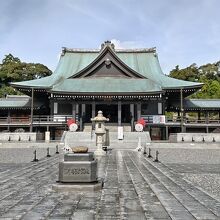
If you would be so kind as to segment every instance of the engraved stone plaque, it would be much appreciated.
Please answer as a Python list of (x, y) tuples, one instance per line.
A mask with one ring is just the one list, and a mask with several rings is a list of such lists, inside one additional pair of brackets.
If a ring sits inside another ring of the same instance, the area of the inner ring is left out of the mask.
[[(73, 183), (79, 182), (86, 183), (93, 182), (97, 181), (97, 161), (95, 160), (91, 160), (91, 153), (88, 153), (87, 157), (82, 157), (88, 161), (77, 160), (79, 159), (79, 155), (75, 155), (77, 158), (74, 159), (74, 154), (72, 154), (69, 158), (68, 156), (64, 157), (64, 161), (63, 161), (59, 163), (59, 180), (60, 182)], [(65, 158), (68, 160), (66, 162)]]

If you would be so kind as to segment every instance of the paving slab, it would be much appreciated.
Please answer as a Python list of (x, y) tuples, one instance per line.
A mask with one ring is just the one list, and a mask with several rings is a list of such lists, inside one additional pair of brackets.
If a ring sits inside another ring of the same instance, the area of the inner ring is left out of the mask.
[[(220, 219), (220, 200), (218, 194), (218, 179), (220, 174), (219, 151), (216, 146), (208, 149), (186, 149), (184, 144), (184, 149), (174, 148), (166, 149), (161, 146), (157, 148), (154, 146), (152, 152), (154, 155), (156, 149), (160, 149), (160, 163), (153, 162), (153, 159), (149, 159), (140, 152), (125, 149), (121, 150), (117, 149), (108, 152), (106, 156), (99, 158), (98, 165), (98, 179), (104, 182), (102, 190), (95, 192), (57, 192), (52, 189), (52, 185), (58, 180), (58, 164), (62, 154), (58, 155), (51, 151), (51, 157), (47, 158), (42, 156), (38, 163), (32, 163), (28, 158), (33, 158), (32, 149), (24, 153), (24, 162), (20, 154), (18, 160), (13, 163), (10, 155), (9, 159), (9, 163), (5, 163), (7, 158), (1, 159), (1, 157), (6, 157), (8, 152), (13, 152), (16, 156), (16, 149), (4, 150), (0, 152), (0, 186), (0, 219), (25, 219), (29, 220), (40, 219), (67, 220), (78, 219), (123, 219), (140, 220), (145, 219), (160, 220), (179, 219), (183, 220), (192, 219)], [(213, 187), (210, 188), (211, 181), (207, 181), (212, 174)], [(17, 153), (21, 153), (26, 150), (20, 147)], [(181, 158), (181, 152), (185, 158)], [(45, 149), (41, 149), (44, 153)]]

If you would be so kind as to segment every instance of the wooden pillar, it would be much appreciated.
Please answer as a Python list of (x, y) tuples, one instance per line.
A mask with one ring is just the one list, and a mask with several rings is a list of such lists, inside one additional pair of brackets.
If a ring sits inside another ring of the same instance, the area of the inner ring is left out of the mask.
[(198, 111), (198, 120), (201, 120), (201, 113), (202, 112)]
[(137, 120), (141, 118), (141, 103), (139, 103), (141, 102), (137, 103)]
[(75, 121), (76, 119), (76, 103), (74, 103), (76, 102), (72, 103), (72, 117)]
[(210, 127), (206, 126), (206, 133), (209, 133), (209, 128)]
[(121, 101), (118, 101), (118, 126), (121, 126), (121, 107), (122, 109), (121, 105)]
[(166, 136), (166, 140), (170, 139), (169, 138), (169, 133), (168, 126), (165, 127)]
[(205, 121), (207, 125), (209, 122), (209, 112), (205, 112)]
[(82, 104), (82, 115), (85, 114), (85, 104)]
[(75, 105), (76, 109), (75, 107), (76, 114), (76, 120), (78, 123), (79, 119), (79, 104), (78, 103), (75, 104), (76, 106)]
[(58, 103), (53, 101), (51, 103), (51, 115), (55, 115), (58, 114)]
[(30, 125), (30, 132), (33, 132), (33, 117), (34, 103), (34, 88), (32, 88), (31, 91), (31, 110)]
[(92, 104), (92, 118), (96, 117), (95, 116), (95, 101), (93, 101)]
[(209, 112), (205, 112), (205, 117), (206, 129), (206, 133), (209, 133), (209, 129), (208, 125), (209, 121)]
[(184, 131), (184, 117), (183, 113), (184, 115), (183, 101), (183, 90), (181, 87), (180, 92), (180, 105), (181, 119), (181, 133), (185, 132)]
[(10, 133), (10, 121), (11, 123), (10, 114), (10, 110), (8, 109), (7, 123), (8, 124), (7, 129)]
[(85, 118), (85, 104), (81, 104), (81, 111), (80, 124), (80, 131), (83, 131), (83, 129)]
[(163, 114), (162, 107), (162, 102), (158, 102), (157, 105), (158, 103), (158, 115), (162, 115)]
[(131, 126), (131, 131), (135, 130), (134, 129), (134, 104), (132, 104), (134, 103), (130, 104), (130, 116), (131, 122), (130, 120)]

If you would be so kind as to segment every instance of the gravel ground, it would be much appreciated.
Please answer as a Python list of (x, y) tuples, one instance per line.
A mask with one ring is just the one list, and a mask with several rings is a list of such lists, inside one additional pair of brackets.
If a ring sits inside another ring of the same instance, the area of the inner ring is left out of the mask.
[(198, 147), (194, 148), (190, 147), (191, 148), (178, 148), (182, 146), (177, 144), (175, 149), (172, 145), (172, 148), (162, 148), (164, 147), (159, 148), (153, 147), (152, 150), (152, 155), (155, 156), (155, 151), (158, 150), (159, 152), (159, 160), (166, 165), (175, 172), (182, 174), (185, 179), (189, 181), (195, 186), (201, 189), (219, 200), (220, 200), (220, 148), (212, 148), (209, 146), (202, 148), (198, 149)]
[[(36, 149), (37, 155), (37, 159), (40, 159), (46, 157), (47, 153), (47, 147), (43, 147), (31, 146), (33, 147), (24, 148), (18, 147), (20, 148), (0, 148), (0, 163), (6, 163), (9, 165), (10, 163), (12, 167), (13, 164), (16, 164), (16, 166), (19, 164), (28, 163), (32, 161), (34, 157), (34, 152)], [(55, 154), (56, 150), (55, 146), (50, 146), (49, 149), (49, 153), (52, 154), (50, 155)]]
[(217, 173), (213, 174), (208, 173), (202, 174), (197, 174), (187, 173), (183, 175), (185, 179), (191, 182), (195, 186), (201, 189), (201, 188), (209, 194), (210, 194), (214, 197), (220, 201), (220, 171), (217, 175)]
[(152, 148), (152, 156), (155, 156), (155, 151), (158, 150), (159, 152), (159, 157), (160, 161), (166, 164), (220, 164), (220, 148), (214, 149), (209, 149), (203, 148), (199, 149), (189, 148), (188, 149), (184, 148), (179, 148), (177, 144), (177, 148)]

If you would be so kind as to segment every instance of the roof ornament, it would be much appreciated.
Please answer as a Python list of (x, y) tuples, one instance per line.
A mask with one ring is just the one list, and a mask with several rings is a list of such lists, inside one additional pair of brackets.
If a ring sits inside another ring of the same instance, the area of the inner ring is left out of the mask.
[(64, 56), (67, 50), (67, 48), (66, 47), (62, 47), (61, 56)]
[(105, 64), (108, 69), (111, 65), (111, 60), (108, 58), (106, 58), (105, 63)]
[(113, 50), (115, 50), (115, 45), (110, 41), (109, 40), (105, 41), (105, 42), (101, 44), (101, 50), (102, 50), (106, 47), (108, 46), (109, 47)]

